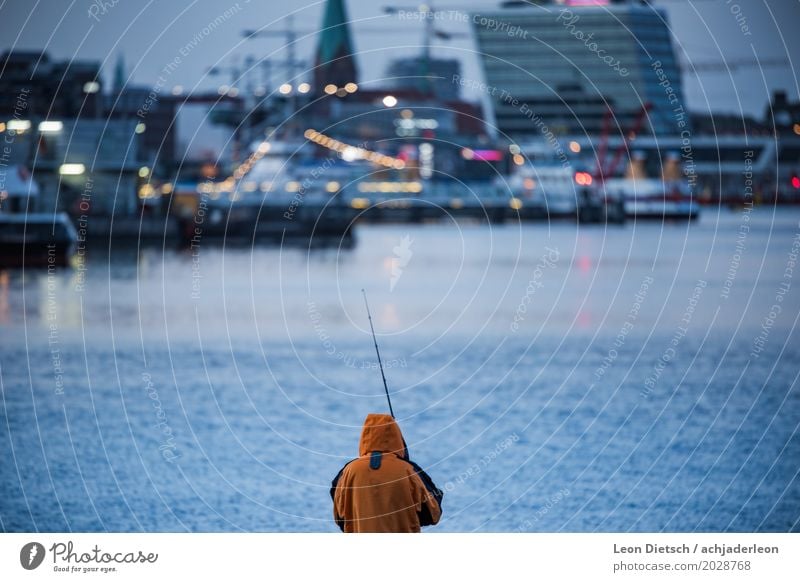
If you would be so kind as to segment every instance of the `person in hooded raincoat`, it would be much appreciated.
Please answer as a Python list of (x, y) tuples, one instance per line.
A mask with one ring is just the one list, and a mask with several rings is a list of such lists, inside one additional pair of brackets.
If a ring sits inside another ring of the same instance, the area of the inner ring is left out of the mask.
[(441, 503), (443, 494), (424, 471), (409, 459), (406, 445), (396, 420), (388, 414), (368, 414), (363, 426), (359, 446), (359, 457), (346, 464), (333, 480), (330, 492), (333, 501), (335, 521), (342, 531), (348, 533), (417, 533), (422, 526), (435, 525), (441, 517)]

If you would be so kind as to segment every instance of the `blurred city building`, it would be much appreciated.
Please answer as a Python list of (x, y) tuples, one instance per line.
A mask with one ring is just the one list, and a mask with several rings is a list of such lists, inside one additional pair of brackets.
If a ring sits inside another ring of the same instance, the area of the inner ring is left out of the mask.
[(323, 20), (320, 32), (313, 77), (315, 93), (322, 94), (325, 88), (329, 86), (343, 87), (349, 83), (358, 83), (358, 76), (348, 19), (344, 0), (327, 0)]
[(598, 134), (602, 132), (607, 108), (612, 108), (616, 123), (623, 127), (631, 125), (646, 103), (650, 106), (648, 121), (641, 133), (664, 135), (680, 133), (681, 129), (676, 121), (676, 112), (684, 103), (680, 72), (673, 49), (666, 10), (648, 3), (633, 1), (556, 2), (543, 0), (536, 2), (505, 1), (499, 9), (473, 14), (471, 20), (487, 82), (490, 87), (495, 119), (499, 130), (508, 135), (518, 137), (540, 133), (542, 129), (531, 121), (533, 115), (556, 135)]
[(460, 61), (456, 59), (448, 59), (426, 58), (424, 55), (397, 59), (390, 61), (386, 71), (386, 85), (395, 88), (411, 88), (422, 94), (430, 94), (442, 101), (455, 101), (459, 99), (459, 92), (460, 86), (452, 81), (461, 75)]

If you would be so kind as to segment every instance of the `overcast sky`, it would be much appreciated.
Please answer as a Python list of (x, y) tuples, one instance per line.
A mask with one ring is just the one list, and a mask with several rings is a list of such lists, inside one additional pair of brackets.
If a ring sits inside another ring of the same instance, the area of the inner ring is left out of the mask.
[[(275, 0), (197, 0), (180, 2), (170, 0), (31, 0), (26, 2), (0, 0), (0, 16), (3, 33), (2, 48), (45, 49), (55, 58), (101, 59), (106, 81), (110, 81), (118, 55), (123, 53), (132, 83), (154, 85), (163, 67), (179, 56), (180, 64), (165, 79), (168, 90), (174, 86), (214, 88), (229, 81), (228, 75), (211, 77), (206, 73), (210, 65), (243, 63), (246, 56), (285, 58), (282, 38), (243, 39), (240, 31), (269, 25), (273, 29), (285, 28), (287, 10), (293, 10), (296, 30), (306, 38), (297, 43), (297, 57), (311, 62), (324, 2), (282, 2)], [(682, 61), (702, 63), (761, 59), (787, 59), (796, 65), (800, 56), (800, 0), (659, 0), (653, 4), (667, 8), (679, 55)], [(689, 107), (697, 111), (717, 110), (762, 115), (772, 90), (783, 89), (797, 99), (798, 82), (791, 65), (763, 69), (744, 67), (735, 70), (684, 75), (684, 86)], [(422, 25), (383, 13), (381, 0), (351, 0), (347, 1), (362, 82), (381, 79), (388, 59), (418, 53), (422, 38)], [(465, 76), (481, 76), (467, 22), (451, 19), (437, 24), (444, 30), (465, 35), (433, 49), (436, 56), (462, 58)], [(440, 9), (486, 11), (495, 8), (499, 3), (470, 0), (464, 3), (439, 4)], [(218, 24), (211, 35), (203, 30), (216, 19)], [(750, 35), (742, 34), (742, 22), (748, 27)]]

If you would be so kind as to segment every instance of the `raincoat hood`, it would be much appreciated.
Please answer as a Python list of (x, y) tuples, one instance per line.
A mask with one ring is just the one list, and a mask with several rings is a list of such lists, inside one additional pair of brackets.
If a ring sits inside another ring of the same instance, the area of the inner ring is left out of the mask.
[(365, 456), (374, 451), (378, 451), (386, 453), (393, 453), (402, 458), (407, 459), (406, 445), (399, 427), (395, 419), (387, 414), (376, 414), (372, 413), (367, 415), (362, 429), (359, 446), (359, 456)]

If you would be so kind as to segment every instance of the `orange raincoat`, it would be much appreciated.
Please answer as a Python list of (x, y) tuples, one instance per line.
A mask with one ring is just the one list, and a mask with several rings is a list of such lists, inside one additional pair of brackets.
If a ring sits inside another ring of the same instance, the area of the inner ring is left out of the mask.
[(441, 514), (441, 502), (443, 494), (421, 468), (409, 460), (406, 446), (399, 427), (392, 416), (384, 414), (369, 414), (365, 420), (361, 435), (358, 458), (346, 464), (332, 482), (331, 493), (334, 506), (334, 520), (345, 533), (382, 532), (389, 533), (418, 532), (422, 526), (438, 524)]

